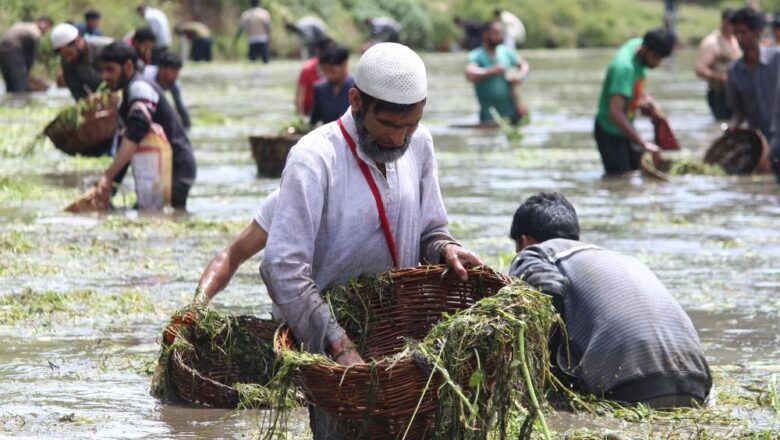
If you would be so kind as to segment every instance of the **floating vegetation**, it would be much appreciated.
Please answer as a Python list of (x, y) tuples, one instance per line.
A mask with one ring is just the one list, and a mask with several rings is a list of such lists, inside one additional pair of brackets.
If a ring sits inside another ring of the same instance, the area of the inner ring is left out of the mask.
[(29, 251), (33, 248), (33, 244), (25, 235), (18, 231), (9, 231), (0, 233), (0, 253), (20, 254)]
[(195, 106), (190, 109), (191, 112), (192, 122), (194, 126), (199, 126), (222, 125), (226, 124), (229, 120), (227, 116), (220, 112), (216, 111), (209, 107), (201, 106)]
[(524, 115), (522, 119), (516, 123), (513, 123), (507, 118), (502, 117), (498, 111), (494, 107), (490, 107), (489, 110), (491, 117), (506, 137), (508, 142), (513, 143), (519, 142), (523, 136), (521, 129), (529, 123), (529, 115)]
[(718, 177), (728, 175), (720, 165), (714, 164), (708, 164), (698, 160), (690, 159), (678, 159), (669, 161), (669, 163), (664, 166), (668, 168), (664, 171), (671, 176), (693, 175), (702, 176), (714, 176)]
[(31, 323), (37, 325), (48, 325), (56, 320), (69, 319), (93, 319), (99, 316), (123, 316), (133, 314), (154, 312), (156, 308), (146, 295), (139, 291), (130, 290), (117, 294), (100, 294), (91, 289), (80, 289), (62, 292), (52, 290), (40, 291), (27, 288), (18, 293), (13, 293), (0, 296), (0, 325), (14, 325), (18, 323)]

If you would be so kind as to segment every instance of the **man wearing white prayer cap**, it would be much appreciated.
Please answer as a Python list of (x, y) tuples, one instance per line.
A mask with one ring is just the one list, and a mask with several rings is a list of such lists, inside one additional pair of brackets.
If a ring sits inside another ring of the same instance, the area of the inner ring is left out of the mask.
[[(347, 283), (352, 276), (427, 263), (447, 263), (462, 279), (466, 277), (465, 264), (482, 265), (479, 257), (459, 245), (447, 231), (448, 220), (438, 182), (437, 167), (431, 135), (420, 123), (427, 96), (426, 70), (422, 59), (408, 47), (395, 43), (380, 43), (369, 48), (359, 60), (355, 75), (355, 87), (348, 91), (350, 107), (339, 120), (320, 127), (302, 138), (289, 154), (283, 174), (277, 203), (265, 217), (272, 215), (267, 245), (261, 268), (261, 274), (274, 304), (274, 316), (286, 320), (298, 341), (310, 352), (328, 355), (343, 366), (364, 362), (352, 343), (321, 298), (319, 292), (332, 283)], [(314, 408), (312, 426), (316, 439), (340, 438), (339, 430), (329, 423), (327, 415)]]

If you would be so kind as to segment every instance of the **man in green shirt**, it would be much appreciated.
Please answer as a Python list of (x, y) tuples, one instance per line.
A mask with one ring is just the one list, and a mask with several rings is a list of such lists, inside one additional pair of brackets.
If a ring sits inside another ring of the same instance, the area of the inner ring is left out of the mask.
[(514, 124), (528, 113), (516, 92), (516, 88), (528, 74), (529, 70), (528, 63), (503, 44), (504, 34), (502, 24), (497, 21), (491, 21), (484, 25), (482, 33), (483, 42), (482, 46), (470, 52), (465, 72), (467, 80), (474, 83), (475, 90), (480, 106), (480, 123), (491, 123), (493, 120), (489, 110), (492, 106), (503, 118), (510, 118)]
[(656, 108), (650, 97), (645, 94), (644, 87), (646, 68), (657, 68), (664, 58), (671, 54), (676, 40), (663, 29), (659, 28), (648, 31), (643, 38), (634, 38), (625, 43), (619, 50), (608, 66), (599, 101), (594, 134), (605, 170), (608, 175), (622, 174), (639, 169), (641, 156), (645, 152), (650, 152), (656, 159), (660, 154), (660, 148), (652, 142), (645, 141), (634, 127), (633, 122), (638, 110), (648, 115), (652, 116)]

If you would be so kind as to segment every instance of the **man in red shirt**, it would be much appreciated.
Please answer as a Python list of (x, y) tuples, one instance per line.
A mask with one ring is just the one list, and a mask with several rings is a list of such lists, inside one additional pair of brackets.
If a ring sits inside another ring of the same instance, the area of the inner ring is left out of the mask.
[(323, 77), (319, 68), (319, 55), (322, 51), (332, 40), (326, 38), (320, 41), (317, 46), (317, 55), (309, 60), (305, 61), (298, 79), (295, 102), (296, 108), (296, 113), (304, 115), (310, 115), (314, 101), (314, 84)]

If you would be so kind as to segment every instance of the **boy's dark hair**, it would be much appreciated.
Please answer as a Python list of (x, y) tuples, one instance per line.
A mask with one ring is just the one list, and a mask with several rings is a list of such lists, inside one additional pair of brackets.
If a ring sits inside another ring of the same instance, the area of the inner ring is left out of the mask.
[(578, 219), (575, 209), (561, 193), (555, 192), (542, 192), (528, 198), (517, 210), (514, 215), (510, 232), (510, 238), (519, 242), (522, 234), (531, 237), (540, 242), (557, 238), (579, 240), (580, 230)]
[(733, 8), (726, 8), (721, 11), (721, 17), (723, 21), (725, 21), (730, 22), (730, 21), (734, 14), (736, 10)]
[(501, 22), (497, 20), (488, 20), (482, 24), (482, 30), (481, 28), (482, 33), (485, 33), (490, 31), (495, 25), (502, 26), (503, 26)]
[(181, 58), (178, 54), (171, 52), (166, 51), (160, 54), (158, 61), (158, 67), (171, 67), (179, 69), (183, 66), (183, 62)]
[(674, 36), (666, 30), (662, 28), (656, 28), (648, 31), (644, 36), (642, 45), (649, 50), (663, 58), (669, 56), (672, 52), (676, 41)]
[(744, 7), (735, 11), (729, 21), (733, 25), (741, 24), (746, 26), (753, 31), (762, 31), (766, 25), (764, 16), (761, 12), (749, 7)]
[(250, 6), (253, 7), (259, 7), (260, 5), (260, 1), (258, 0), (251, 0), (250, 2)]
[(51, 17), (50, 16), (42, 15), (37, 18), (36, 21), (37, 22), (43, 21), (48, 22), (49, 26), (53, 25), (53, 21)]
[(375, 98), (367, 94), (355, 86), (360, 95), (361, 101), (361, 112), (366, 112), (370, 103), (374, 103), (373, 113), (377, 114), (381, 112), (398, 113), (406, 113), (411, 111), (415, 108), (417, 104), (399, 104), (390, 102)]
[(101, 16), (100, 12), (94, 9), (90, 9), (85, 12), (84, 16), (85, 20), (97, 19), (101, 18)]
[(123, 64), (128, 60), (132, 60), (134, 65), (137, 62), (138, 56), (134, 48), (121, 41), (115, 41), (104, 47), (99, 53), (97, 57), (97, 62), (113, 62)]
[(333, 41), (329, 44), (328, 44), (322, 49), (318, 58), (320, 64), (331, 65), (340, 65), (346, 62), (349, 57), (349, 49), (343, 45)]
[(334, 43), (334, 40), (326, 36), (325, 36), (317, 40), (316, 47), (318, 53), (322, 53), (330, 44)]
[(133, 36), (133, 43), (140, 43), (148, 41), (156, 41), (156, 37), (151, 27), (146, 26), (144, 27), (137, 28)]

